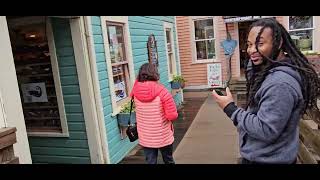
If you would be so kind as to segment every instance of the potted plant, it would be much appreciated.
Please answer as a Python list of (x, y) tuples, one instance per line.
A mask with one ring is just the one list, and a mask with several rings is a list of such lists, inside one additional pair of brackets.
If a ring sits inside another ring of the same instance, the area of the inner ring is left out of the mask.
[(298, 40), (298, 47), (303, 50), (307, 50), (311, 48), (312, 43), (311, 39), (305, 38), (300, 38), (302, 39)]
[[(118, 124), (121, 126), (128, 126), (130, 113), (130, 109), (131, 101), (130, 101), (126, 103), (121, 107), (121, 110), (119, 114), (117, 116)], [(132, 124), (136, 123), (136, 117), (135, 108), (135, 104), (133, 103), (132, 111), (131, 113), (130, 124)]]
[(175, 75), (174, 74), (173, 79), (171, 82), (171, 88), (174, 89), (178, 89), (182, 88), (182, 90), (185, 86), (185, 84), (186, 80), (180, 75)]

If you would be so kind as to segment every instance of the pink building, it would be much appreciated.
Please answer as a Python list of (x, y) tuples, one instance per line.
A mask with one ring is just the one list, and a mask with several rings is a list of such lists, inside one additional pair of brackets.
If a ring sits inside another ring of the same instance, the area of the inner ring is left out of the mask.
[[(182, 74), (186, 80), (186, 89), (202, 89), (209, 88), (214, 86), (219, 87), (224, 87), (229, 76), (228, 69), (229, 58), (225, 55), (221, 44), (227, 37), (227, 29), (233, 40), (236, 40), (236, 47), (231, 58), (231, 67), (232, 81), (238, 81), (245, 80), (244, 73), (244, 66), (248, 59), (246, 52), (246, 35), (251, 24), (258, 19), (270, 17), (270, 16), (176, 16), (177, 25), (178, 39), (180, 57), (181, 69)], [(320, 51), (320, 16), (271, 16), (275, 18), (287, 28), (301, 50), (315, 54)], [(313, 58), (313, 62), (318, 64), (317, 67), (319, 69), (319, 55), (314, 55), (309, 59)]]

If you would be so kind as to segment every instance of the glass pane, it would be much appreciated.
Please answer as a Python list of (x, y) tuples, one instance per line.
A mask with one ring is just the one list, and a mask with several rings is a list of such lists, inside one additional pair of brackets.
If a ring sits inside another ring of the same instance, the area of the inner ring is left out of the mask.
[(113, 66), (112, 68), (113, 74), (115, 93), (116, 98), (116, 102), (120, 101), (121, 100), (126, 98), (127, 96), (127, 92), (126, 79), (125, 66), (127, 66), (127, 64), (125, 65)]
[(207, 54), (206, 45), (206, 41), (197, 41), (196, 44), (197, 60), (207, 59)]
[(168, 52), (171, 52), (172, 50), (171, 40), (171, 36), (170, 31), (171, 33), (170, 29), (166, 29), (166, 34), (167, 48)]
[(213, 21), (213, 19), (207, 19), (205, 20), (198, 20), (194, 21), (195, 33), (195, 38), (196, 40), (203, 39), (207, 39), (214, 38)]
[(173, 72), (173, 57), (172, 59), (173, 54), (171, 52), (169, 55), (168, 53), (169, 61), (169, 74), (172, 74)]
[(301, 51), (312, 50), (312, 30), (304, 30), (302, 31), (298, 31), (290, 32), (291, 37), (295, 43), (296, 45)]
[(166, 38), (167, 42), (171, 42), (171, 40), (170, 35), (171, 37), (170, 32), (171, 32), (170, 29), (166, 29)]
[(312, 28), (313, 26), (313, 16), (289, 16), (289, 28), (290, 30), (306, 28)]
[(124, 45), (123, 30), (122, 26), (114, 25), (107, 25), (108, 33), (108, 37), (110, 53), (111, 62), (114, 63), (125, 61), (125, 50)]
[(215, 57), (215, 41), (213, 40), (209, 40), (207, 41), (208, 55), (208, 59), (214, 59)]

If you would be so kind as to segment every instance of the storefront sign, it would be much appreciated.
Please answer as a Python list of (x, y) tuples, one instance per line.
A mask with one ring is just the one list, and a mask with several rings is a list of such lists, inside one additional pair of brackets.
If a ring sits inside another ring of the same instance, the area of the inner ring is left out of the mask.
[(207, 67), (207, 72), (208, 86), (211, 87), (215, 88), (218, 87), (222, 87), (222, 78), (221, 67), (221, 63), (217, 63), (213, 64), (208, 64)]
[(147, 45), (148, 51), (149, 62), (157, 66), (158, 66), (158, 58), (157, 43), (155, 39), (155, 36), (152, 34), (151, 34), (148, 39)]
[(223, 16), (223, 18), (225, 22), (226, 23), (239, 22), (248, 21), (252, 21), (252, 20), (264, 18), (266, 16)]
[(44, 102), (48, 102), (48, 100), (46, 90), (45, 83), (29, 83), (27, 84), (22, 84), (21, 87), (23, 95), (24, 101), (24, 103)]

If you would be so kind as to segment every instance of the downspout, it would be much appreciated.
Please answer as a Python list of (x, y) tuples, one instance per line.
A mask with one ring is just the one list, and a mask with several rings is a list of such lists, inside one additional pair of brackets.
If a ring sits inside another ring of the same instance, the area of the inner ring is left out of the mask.
[(102, 145), (103, 159), (105, 163), (110, 164), (110, 158), (108, 149), (106, 129), (104, 122), (103, 106), (102, 105), (100, 91), (99, 87), (96, 82), (99, 82), (97, 71), (95, 54), (94, 45), (92, 34), (91, 21), (91, 16), (84, 16), (83, 19), (85, 29), (86, 45), (86, 49), (88, 53), (89, 57), (89, 65), (92, 82), (93, 86), (95, 103), (96, 110), (98, 118), (98, 124), (100, 133), (99, 133)]
[[(174, 16), (175, 24), (174, 29), (175, 27), (175, 32), (176, 46), (175, 46), (177, 51), (176, 51), (178, 59), (177, 63), (178, 61), (179, 71), (179, 75), (182, 75), (181, 69), (182, 69), (180, 58), (180, 51), (179, 49), (180, 45), (179, 47), (178, 34), (177, 21), (176, 16)], [(181, 101), (184, 102), (184, 96), (183, 89), (181, 89)]]
[[(232, 54), (228, 54), (230, 55), (227, 55), (228, 67), (228, 79), (225, 84), (226, 87), (229, 87), (229, 84), (231, 80), (232, 76), (231, 61)], [(226, 29), (227, 40), (231, 40), (231, 37), (230, 32), (229, 32), (227, 23), (225, 23)]]

